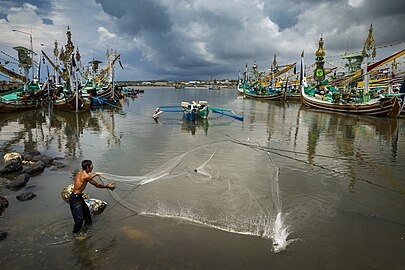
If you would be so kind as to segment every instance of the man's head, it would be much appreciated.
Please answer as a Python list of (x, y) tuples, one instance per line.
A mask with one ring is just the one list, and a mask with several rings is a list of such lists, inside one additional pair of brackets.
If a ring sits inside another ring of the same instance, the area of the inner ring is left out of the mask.
[(90, 160), (83, 160), (82, 163), (82, 169), (87, 171), (91, 171), (92, 169), (92, 161)]

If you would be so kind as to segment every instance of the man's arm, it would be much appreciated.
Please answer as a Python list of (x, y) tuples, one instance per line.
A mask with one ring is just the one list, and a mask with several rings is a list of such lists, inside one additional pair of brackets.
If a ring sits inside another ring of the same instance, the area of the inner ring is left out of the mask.
[(99, 175), (102, 175), (102, 173), (99, 173), (97, 172), (90, 176), (89, 174), (89, 178), (87, 180), (88, 182), (98, 188), (107, 188), (111, 190), (114, 190), (115, 188), (113, 184), (114, 183), (110, 183), (106, 185), (105, 185), (94, 180), (94, 176), (95, 177)]

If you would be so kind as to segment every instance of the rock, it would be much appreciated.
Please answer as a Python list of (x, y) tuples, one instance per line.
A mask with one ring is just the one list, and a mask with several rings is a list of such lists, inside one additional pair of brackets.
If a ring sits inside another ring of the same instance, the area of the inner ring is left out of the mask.
[(23, 169), (22, 160), (19, 158), (15, 159), (13, 159), (5, 162), (5, 164), (4, 168), (0, 169), (0, 175), (2, 174), (6, 174), (22, 170)]
[(34, 156), (31, 161), (36, 162), (41, 161), (44, 157), (48, 157), (45, 155), (39, 154), (41, 155)]
[(18, 159), (22, 160), (23, 159), (21, 154), (16, 152), (12, 152), (5, 154), (3, 158), (4, 158), (4, 161), (10, 161), (14, 159)]
[(89, 208), (92, 214), (97, 215), (101, 214), (103, 212), (107, 205), (107, 203), (103, 201), (98, 199), (91, 198), (89, 199), (85, 199), (85, 202)]
[(6, 185), (6, 188), (10, 190), (15, 190), (15, 191), (19, 190), (25, 186), (28, 181), (30, 177), (28, 174), (24, 173), (24, 174), (19, 175), (16, 179), (10, 182)]
[(0, 197), (0, 217), (5, 209), (6, 208), (8, 207), (9, 203), (7, 199), (1, 196)]
[(27, 161), (32, 161), (33, 157), (40, 155), (42, 154), (38, 151), (31, 151), (29, 152), (24, 152), (23, 155), (23, 159)]
[(0, 241), (4, 240), (7, 236), (7, 232), (0, 232)]
[(53, 162), (53, 166), (55, 166), (49, 170), (53, 170), (52, 171), (64, 168), (68, 167), (67, 166), (66, 164), (59, 162), (55, 161), (57, 162)]
[(42, 155), (38, 155), (34, 157), (33, 157), (31, 161), (33, 162), (37, 162), (41, 161), (45, 166), (51, 166), (49, 165), (53, 162), (53, 158), (45, 155), (40, 154)]
[(43, 161), (38, 161), (40, 162), (36, 162), (29, 166), (24, 169), (23, 169), (22, 173), (25, 173), (31, 175), (43, 172), (45, 167), (45, 165), (41, 162)]
[(41, 161), (45, 166), (51, 166), (54, 160), (52, 157), (46, 156), (42, 158)]
[(29, 200), (31, 200), (37, 196), (32, 192), (27, 192), (25, 193), (21, 193), (21, 194), (16, 196), (17, 200), (21, 202)]

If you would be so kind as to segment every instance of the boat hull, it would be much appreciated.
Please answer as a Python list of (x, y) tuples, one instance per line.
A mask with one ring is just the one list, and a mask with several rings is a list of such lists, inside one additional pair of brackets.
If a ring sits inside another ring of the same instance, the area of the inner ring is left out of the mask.
[(362, 114), (375, 116), (379, 116), (396, 117), (400, 114), (402, 110), (401, 103), (401, 99), (396, 96), (390, 97), (385, 97), (377, 99), (372, 100), (368, 102), (354, 103), (336, 103), (316, 98), (306, 94), (302, 88), (301, 95), (301, 101), (305, 106), (329, 111), (334, 112), (348, 113), (355, 114)]
[[(67, 98), (59, 99), (54, 101), (53, 104), (54, 108), (60, 110), (74, 112), (76, 111), (76, 94), (73, 94)], [(90, 109), (90, 101), (86, 100), (80, 96), (78, 98), (78, 103), (77, 110), (80, 111), (86, 111)]]
[(250, 98), (264, 100), (279, 100), (284, 98), (284, 92), (279, 92), (272, 94), (255, 94), (251, 92), (245, 91), (245, 97)]
[(35, 109), (40, 106), (40, 103), (38, 101), (34, 100), (29, 100), (25, 101), (21, 101), (5, 102), (1, 102), (0, 105), (0, 113), (7, 113), (19, 111), (24, 110)]
[(196, 119), (196, 113), (193, 111), (184, 110), (183, 113), (183, 118), (186, 120), (191, 121), (195, 121)]

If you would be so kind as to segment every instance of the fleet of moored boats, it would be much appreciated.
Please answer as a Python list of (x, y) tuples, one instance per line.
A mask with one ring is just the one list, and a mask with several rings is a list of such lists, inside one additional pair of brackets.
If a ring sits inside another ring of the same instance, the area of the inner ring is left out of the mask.
[[(101, 61), (94, 60), (90, 62), (88, 66), (81, 66), (81, 57), (78, 49), (74, 52), (75, 47), (71, 39), (71, 33), (68, 27), (67, 34), (67, 44), (59, 49), (56, 40), (54, 50), (54, 61), (51, 60), (44, 51), (41, 51), (41, 58), (38, 65), (38, 74), (37, 78), (28, 79), (28, 72), (32, 67), (32, 74), (34, 74), (33, 68), (35, 64), (32, 56), (36, 54), (31, 50), (24, 47), (14, 47), (18, 52), (18, 63), (20, 67), (24, 69), (25, 75), (21, 75), (9, 69), (3, 65), (0, 65), (0, 72), (4, 73), (8, 76), (23, 83), (19, 88), (0, 93), (0, 113), (12, 112), (37, 108), (47, 104), (52, 104), (54, 109), (66, 111), (76, 112), (89, 110), (91, 107), (110, 106), (118, 105), (121, 98), (125, 96), (130, 96), (134, 97), (144, 91), (139, 89), (126, 89), (116, 84), (114, 77), (114, 68), (116, 63), (120, 61), (120, 54), (113, 50), (106, 50), (107, 66), (100, 70), (98, 66)], [(45, 82), (39, 82), (41, 62), (46, 60), (54, 70), (53, 75), (48, 74), (47, 78)]]
[[(369, 63), (370, 57), (375, 58), (375, 48), (371, 25), (369, 34), (364, 46), (363, 53), (343, 56), (349, 60), (350, 74), (336, 74), (336, 68), (325, 68), (325, 51), (323, 47), (324, 42), (322, 36), (319, 42), (319, 47), (315, 54), (315, 67), (313, 73), (309, 75), (305, 74), (303, 52), (301, 56), (301, 68), (299, 72), (294, 71), (293, 75), (300, 76), (295, 80), (291, 80), (287, 73), (296, 63), (281, 66), (277, 66), (276, 55), (269, 73), (259, 71), (258, 67), (255, 63), (250, 72), (246, 66), (243, 78), (239, 79), (238, 88), (239, 92), (248, 98), (253, 98), (263, 100), (300, 100), (306, 106), (327, 111), (378, 116), (395, 117), (404, 112), (405, 94), (405, 72), (397, 70), (396, 60), (405, 54), (405, 48), (378, 61)], [(392, 68), (382, 67), (390, 63)]]
[[(269, 72), (261, 72), (255, 62), (250, 72), (247, 63), (243, 75), (239, 78), (237, 88), (239, 92), (247, 98), (252, 98), (262, 100), (300, 100), (306, 106), (327, 111), (390, 117), (396, 117), (405, 112), (405, 72), (397, 70), (396, 60), (405, 54), (405, 48), (378, 61), (373, 61), (376, 53), (372, 31), (372, 26), (370, 26), (369, 34), (364, 46), (362, 53), (343, 56), (349, 60), (349, 74), (336, 74), (336, 67), (330, 68), (325, 67), (325, 51), (323, 47), (324, 41), (320, 37), (318, 49), (315, 53), (315, 61), (313, 73), (306, 75), (302, 52), (300, 70), (296, 70), (297, 62), (284, 65), (277, 65), (276, 54)], [(18, 51), (19, 65), (24, 69), (25, 75), (18, 74), (0, 64), (0, 71), (11, 78), (22, 81), (24, 86), (0, 94), (0, 112), (11, 112), (36, 108), (46, 103), (51, 103), (57, 109), (76, 112), (107, 105), (117, 105), (120, 98), (124, 96), (135, 96), (144, 90), (136, 89), (126, 89), (116, 84), (114, 78), (114, 67), (117, 62), (122, 66), (120, 60), (120, 54), (113, 50), (106, 50), (107, 66), (102, 69), (98, 68), (100, 61), (92, 60), (87, 67), (81, 66), (79, 49), (74, 52), (74, 46), (71, 37), (71, 33), (68, 27), (67, 34), (67, 44), (59, 49), (56, 40), (54, 50), (54, 62), (47, 56), (45, 52), (41, 51), (42, 61), (46, 60), (54, 69), (54, 76), (48, 75), (46, 81), (41, 83), (36, 79), (29, 80), (27, 71), (34, 66), (33, 57), (35, 53), (31, 50), (23, 47), (14, 47)], [(185, 120), (207, 119), (210, 112), (228, 116), (243, 121), (243, 116), (236, 115), (231, 109), (217, 108), (210, 107), (207, 101), (185, 101), (180, 104), (157, 107), (153, 117), (156, 121), (163, 112), (182, 112)], [(184, 85), (176, 82), (175, 89), (185, 89)], [(220, 89), (211, 84), (209, 89), (216, 90)], [(38, 73), (39, 78), (40, 64), (39, 60)], [(387, 64), (391, 64), (391, 68), (387, 68)]]

